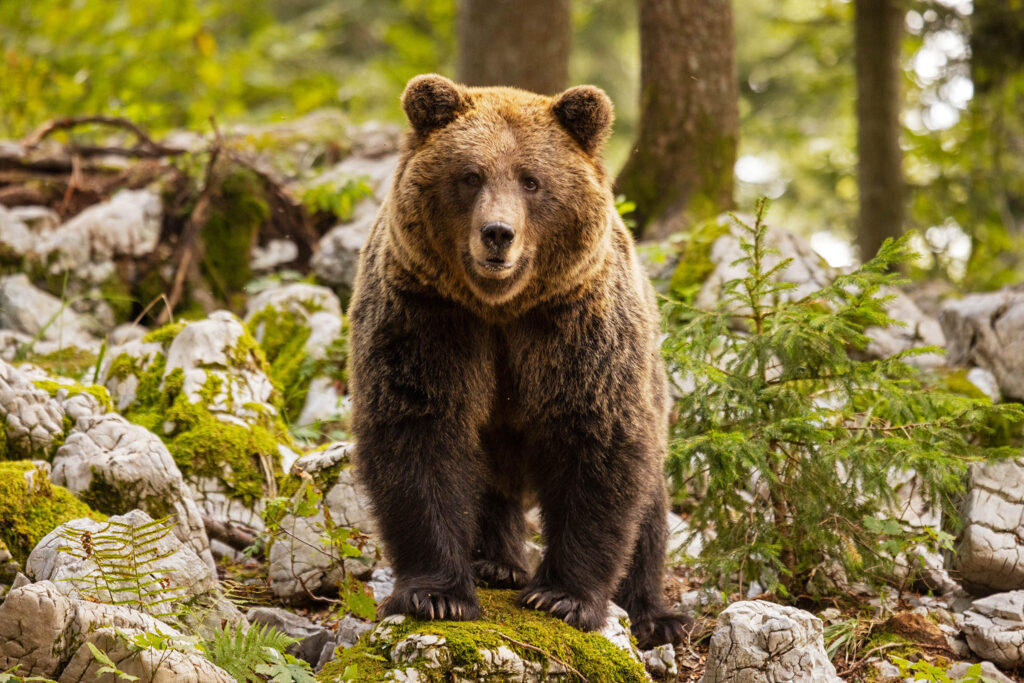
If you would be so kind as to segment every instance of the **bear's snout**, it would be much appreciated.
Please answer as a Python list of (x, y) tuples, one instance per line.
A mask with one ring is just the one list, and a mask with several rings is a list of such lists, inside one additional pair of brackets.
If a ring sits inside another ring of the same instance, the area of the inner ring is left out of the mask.
[(496, 221), (485, 223), (481, 229), (481, 241), (491, 255), (486, 259), (490, 262), (505, 262), (505, 257), (515, 238), (515, 230), (505, 222)]

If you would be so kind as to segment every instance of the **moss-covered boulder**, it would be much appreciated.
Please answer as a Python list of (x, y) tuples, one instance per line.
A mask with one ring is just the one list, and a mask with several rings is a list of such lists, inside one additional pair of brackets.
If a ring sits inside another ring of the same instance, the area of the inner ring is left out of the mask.
[(110, 409), (112, 403), (104, 387), (82, 384), (66, 378), (53, 377), (37, 366), (23, 365), (19, 368), (0, 360), (0, 459), (35, 459), (48, 460), (63, 443), (78, 418), (102, 414)]
[(520, 681), (587, 680), (593, 683), (626, 683), (650, 680), (629, 639), (625, 613), (614, 609), (604, 630), (599, 633), (584, 633), (543, 612), (522, 609), (515, 605), (515, 590), (479, 590), (483, 619), (474, 622), (422, 621), (400, 615), (386, 618), (354, 646), (339, 652), (338, 657), (323, 668), (316, 678), (324, 683), (344, 680), (379, 681), (515, 680)]
[(64, 488), (50, 483), (48, 467), (44, 463), (22, 460), (0, 462), (0, 525), (0, 546), (5, 546), (17, 563), (22, 564), (39, 541), (57, 527), (70, 520), (85, 517), (98, 520), (105, 519), (103, 515), (95, 512)]
[(225, 311), (219, 311), (200, 321), (172, 324), (155, 331), (138, 341), (110, 349), (99, 373), (99, 381), (108, 388), (123, 416), (162, 437), (204, 513), (213, 518), (261, 526), (258, 513), (264, 498), (276, 496), (278, 479), (295, 458), (292, 440), (281, 415), (282, 397), (268, 375), (270, 368), (262, 350), (237, 317)]
[(249, 330), (262, 347), (270, 365), (270, 377), (282, 393), (284, 413), (292, 424), (309, 424), (318, 419), (330, 419), (340, 411), (341, 395), (337, 385), (344, 385), (347, 350), (341, 303), (330, 288), (304, 283), (293, 283), (260, 292), (248, 302), (245, 319)]

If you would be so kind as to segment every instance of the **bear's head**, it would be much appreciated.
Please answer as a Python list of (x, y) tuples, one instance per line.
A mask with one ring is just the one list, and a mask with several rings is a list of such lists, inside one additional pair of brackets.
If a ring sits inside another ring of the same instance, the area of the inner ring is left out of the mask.
[(600, 153), (613, 121), (612, 103), (602, 90), (591, 86), (577, 86), (551, 98), (512, 88), (467, 88), (435, 74), (412, 78), (402, 95), (402, 104), (411, 126), (393, 189), (392, 201), (398, 213), (389, 224), (403, 258), (447, 295), (472, 300), (475, 308), (537, 301), (578, 283), (605, 258), (615, 213), (610, 186)]

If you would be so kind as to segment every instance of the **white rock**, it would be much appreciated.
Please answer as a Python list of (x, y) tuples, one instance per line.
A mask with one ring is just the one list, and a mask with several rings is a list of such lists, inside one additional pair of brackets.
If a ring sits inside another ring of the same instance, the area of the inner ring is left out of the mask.
[(671, 644), (665, 644), (641, 653), (641, 657), (648, 672), (657, 678), (668, 678), (674, 681), (678, 673), (678, 668), (675, 659), (675, 650)]
[(999, 403), (1002, 399), (998, 381), (993, 373), (986, 369), (978, 367), (972, 367), (967, 374), (967, 380), (992, 400), (993, 403)]
[(34, 286), (24, 273), (0, 277), (0, 327), (20, 332), (65, 346), (75, 346), (90, 350), (98, 348), (99, 342), (86, 331), (91, 323), (63, 303), (60, 299)]
[(118, 414), (82, 418), (68, 435), (64, 445), (57, 452), (53, 461), (53, 481), (77, 494), (88, 491), (92, 486), (103, 487), (105, 499), (116, 499), (116, 509), (100, 510), (107, 513), (124, 513), (139, 508), (156, 517), (171, 513), (175, 522), (174, 534), (189, 547), (214, 571), (215, 566), (200, 511), (190, 496), (181, 473), (163, 442), (156, 436), (141, 426), (130, 423)]
[(1011, 460), (974, 464), (971, 468), (971, 480), (964, 500), (962, 514), (964, 526), (955, 557), (957, 569), (968, 587), (992, 590), (1012, 590), (1024, 585), (1024, 547), (1020, 540), (1024, 535), (1024, 457)]
[(280, 266), (293, 262), (298, 257), (299, 251), (297, 246), (293, 241), (285, 239), (273, 239), (268, 241), (267, 246), (254, 245), (251, 252), (250, 265), (251, 269), (256, 272), (265, 272), (270, 271)]
[[(96, 382), (105, 386), (110, 394), (115, 407), (119, 411), (123, 411), (131, 406), (136, 400), (140, 374), (148, 370), (157, 356), (163, 354), (163, 346), (156, 342), (144, 342), (139, 339), (108, 348), (103, 360)], [(133, 372), (123, 376), (111, 374), (113, 364), (123, 355), (133, 364)]]
[(89, 207), (40, 240), (36, 247), (36, 254), (47, 262), (51, 273), (73, 272), (76, 278), (96, 284), (116, 274), (112, 260), (118, 256), (141, 257), (150, 253), (157, 245), (162, 223), (162, 202), (156, 191), (145, 190), (121, 190), (108, 201)]
[(825, 651), (822, 621), (806, 611), (762, 601), (743, 601), (732, 604), (720, 613), (716, 628), (711, 637), (703, 683), (774, 683), (778, 682), (841, 683)]
[(253, 316), (269, 306), (306, 317), (317, 311), (324, 311), (341, 317), (342, 311), (339, 299), (329, 288), (305, 283), (292, 283), (264, 290), (254, 296), (247, 302), (245, 320), (250, 321)]
[(320, 280), (329, 284), (350, 289), (354, 286), (360, 253), (365, 244), (376, 215), (376, 206), (364, 210), (351, 222), (334, 226), (320, 240), (318, 249), (312, 260), (312, 266), (316, 275)]
[(1024, 590), (1016, 590), (1011, 592), (994, 594), (974, 601), (969, 609), (963, 613), (963, 628), (968, 644), (973, 652), (983, 659), (989, 660), (1005, 668), (1015, 668), (1024, 662)]
[[(111, 602), (109, 588), (118, 588), (120, 584), (91, 586), (88, 577), (97, 577), (99, 569), (93, 557), (86, 557), (80, 547), (74, 555), (60, 547), (76, 545), (65, 538), (69, 533), (78, 537), (88, 531), (95, 545), (99, 538), (110, 538), (113, 532), (125, 537), (128, 532), (115, 528), (109, 531), (108, 523), (83, 518), (70, 521), (53, 530), (39, 542), (26, 561), (26, 574), (36, 581), (53, 581), (58, 590), (74, 598), (89, 596), (90, 592), (100, 601)], [(154, 555), (159, 557), (147, 565), (150, 571), (165, 580), (163, 591), (156, 593), (149, 592), (141, 597), (135, 589), (116, 594), (120, 600), (129, 596), (143, 601), (145, 610), (153, 614), (162, 614), (173, 610), (175, 606), (208, 593), (217, 587), (217, 579), (210, 567), (172, 533), (168, 533), (151, 544), (155, 549)], [(139, 509), (126, 514), (111, 517), (110, 522), (130, 525), (137, 528), (152, 521), (151, 517)]]
[(308, 388), (305, 402), (299, 416), (296, 421), (296, 425), (311, 425), (319, 421), (344, 420), (351, 410), (351, 399), (339, 390), (337, 381), (330, 377), (320, 376), (312, 379)]
[[(343, 564), (319, 541), (326, 521), (323, 512), (319, 511), (311, 517), (288, 515), (279, 524), (285, 533), (279, 536), (270, 547), (268, 555), (270, 586), (275, 595), (286, 602), (307, 598), (306, 589), (316, 593), (328, 590), (348, 572), (356, 574), (364, 573), (371, 567), (355, 558), (345, 558)], [(366, 496), (358, 489), (351, 467), (341, 470), (333, 484), (325, 481), (323, 504), (329, 509), (333, 522), (339, 526), (353, 528), (372, 535), (374, 528)], [(347, 462), (351, 455), (352, 443), (336, 443), (326, 449), (300, 458), (293, 466), (292, 473), (301, 469), (313, 475), (341, 463)], [(368, 543), (363, 556), (372, 557), (375, 551), (374, 544)]]
[(700, 534), (693, 532), (686, 520), (669, 510), (667, 514), (667, 523), (669, 536), (667, 546), (667, 555), (670, 560), (680, 560), (685, 557), (694, 558), (699, 556), (703, 548), (703, 540)]
[[(989, 661), (980, 662), (981, 673), (985, 678), (994, 683), (1015, 683), (1014, 679), (1010, 678)], [(961, 661), (954, 664), (948, 669), (947, 674), (951, 680), (958, 681), (966, 677), (971, 667), (975, 666), (974, 662)]]
[(971, 294), (960, 300), (947, 301), (942, 306), (939, 319), (948, 341), (947, 353), (950, 362), (962, 365), (973, 365), (992, 371), (1004, 396), (1014, 400), (1024, 400), (1024, 292), (1007, 289), (990, 293)]
[(124, 323), (111, 330), (107, 337), (108, 341), (111, 346), (118, 346), (135, 341), (140, 341), (149, 331), (146, 327), (133, 323)]
[(3, 419), (8, 441), (17, 457), (31, 457), (48, 456), (55, 443), (65, 435), (65, 421), (66, 413), (61, 402), (51, 397), (48, 392), (40, 388), (20, 370), (0, 360), (0, 419)]
[[(153, 632), (141, 626), (133, 629), (100, 628), (86, 635), (85, 640), (104, 652), (114, 663), (118, 669), (128, 675), (149, 683), (234, 683), (235, 679), (231, 675), (208, 660), (199, 650), (186, 645), (181, 649), (161, 649), (149, 647), (140, 651), (124, 642), (126, 637)], [(104, 678), (99, 672), (104, 665), (96, 660), (88, 646), (83, 642), (61, 675), (58, 683), (90, 683)], [(161, 632), (167, 634), (167, 630), (161, 627)]]

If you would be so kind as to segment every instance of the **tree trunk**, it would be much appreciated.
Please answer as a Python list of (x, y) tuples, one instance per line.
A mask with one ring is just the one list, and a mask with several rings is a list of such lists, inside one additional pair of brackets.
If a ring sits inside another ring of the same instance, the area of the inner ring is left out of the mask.
[(896, 238), (901, 234), (904, 213), (903, 198), (902, 155), (899, 143), (900, 125), (900, 69), (899, 64), (903, 16), (897, 0), (855, 0), (855, 56), (857, 95), (857, 122), (859, 201), (860, 216), (857, 237), (861, 258), (865, 261), (873, 257), (886, 238)]
[(458, 58), (458, 80), (470, 86), (508, 85), (543, 94), (555, 94), (568, 86), (568, 69), (571, 38), (571, 18), (569, 0), (460, 0), (458, 26), (459, 51)]
[(731, 0), (639, 0), (641, 56), (641, 108), (638, 139), (617, 180), (617, 191), (636, 203), (637, 236), (659, 237), (684, 229), (691, 223), (732, 207), (733, 175), (738, 139), (738, 84), (736, 74)]

